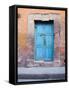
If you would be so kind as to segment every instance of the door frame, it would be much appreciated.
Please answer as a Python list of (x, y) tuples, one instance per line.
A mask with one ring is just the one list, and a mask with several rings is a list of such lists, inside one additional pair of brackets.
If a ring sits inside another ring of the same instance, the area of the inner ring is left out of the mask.
[[(35, 13), (33, 14), (29, 14), (28, 17), (28, 35), (30, 36), (31, 35), (34, 39), (35, 35), (34, 37), (35, 31), (35, 21), (37, 20), (42, 21), (46, 21), (53, 20), (54, 22), (54, 35), (56, 33), (60, 33), (61, 29), (61, 18), (60, 14), (54, 13), (40, 14), (42, 13)], [(56, 62), (60, 63), (60, 57), (61, 59), (60, 54), (60, 38), (58, 43), (59, 44), (58, 48), (59, 46), (59, 50), (58, 55), (59, 53), (58, 57), (59, 55), (58, 59), (55, 59), (55, 55), (54, 56), (54, 60), (53, 61), (49, 61), (50, 62)], [(55, 49), (56, 45), (55, 40), (57, 39), (54, 39), (54, 53), (55, 53)], [(42, 62), (40, 61), (42, 60), (38, 61), (36, 62)], [(35, 62), (37, 61), (35, 60), (34, 60)], [(34, 53), (33, 54), (35, 57)], [(57, 22), (57, 26), (56, 24)], [(60, 37), (60, 35), (58, 36)], [(34, 46), (33, 47), (34, 49)], [(48, 62), (48, 61), (47, 61), (47, 62)]]

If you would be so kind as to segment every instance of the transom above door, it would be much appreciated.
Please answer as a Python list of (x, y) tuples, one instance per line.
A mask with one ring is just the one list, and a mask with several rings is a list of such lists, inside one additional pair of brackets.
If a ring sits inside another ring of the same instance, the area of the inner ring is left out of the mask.
[(35, 50), (34, 48), (35, 54), (35, 60), (40, 61), (38, 60), (52, 61), (53, 61), (54, 53), (54, 21), (52, 20), (48, 21), (35, 21)]

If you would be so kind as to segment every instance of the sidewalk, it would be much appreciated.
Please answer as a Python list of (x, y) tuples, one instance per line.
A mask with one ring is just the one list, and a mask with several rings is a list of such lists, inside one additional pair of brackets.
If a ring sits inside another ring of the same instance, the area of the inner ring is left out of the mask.
[(18, 72), (19, 76), (21, 74), (37, 74), (35, 75), (40, 74), (64, 74), (65, 72), (65, 68), (63, 67), (34, 67), (30, 68), (18, 67)]
[(51, 80), (64, 80), (65, 78), (65, 68), (63, 67), (45, 67), (47, 68), (43, 67), (36, 67), (28, 68), (24, 68), (20, 67), (19, 69), (18, 67), (18, 82), (23, 82), (34, 81), (38, 81)]

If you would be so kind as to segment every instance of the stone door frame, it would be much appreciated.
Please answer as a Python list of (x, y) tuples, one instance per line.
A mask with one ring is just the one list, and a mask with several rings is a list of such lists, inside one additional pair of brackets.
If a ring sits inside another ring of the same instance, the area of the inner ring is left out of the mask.
[[(61, 60), (60, 53), (60, 39), (61, 25), (61, 19), (60, 14), (54, 13), (43, 14), (39, 13), (32, 13), (34, 14), (29, 14), (28, 17), (28, 35), (32, 35), (30, 36), (34, 37), (34, 29), (35, 31), (34, 25), (34, 21), (37, 20), (45, 21), (54, 20), (54, 36), (57, 32), (58, 36), (58, 43), (59, 47), (58, 45), (59, 49), (59, 58), (57, 59), (56, 60), (54, 55), (54, 60), (51, 62), (55, 61), (53, 62), (59, 62), (60, 64), (60, 58)], [(56, 39), (55, 37), (54, 42), (54, 51), (56, 47), (56, 42), (55, 44), (56, 40), (55, 42)], [(34, 46), (33, 47), (34, 49)], [(48, 61), (47, 60), (47, 62), (48, 62)], [(49, 62), (50, 62), (50, 61), (49, 60)]]

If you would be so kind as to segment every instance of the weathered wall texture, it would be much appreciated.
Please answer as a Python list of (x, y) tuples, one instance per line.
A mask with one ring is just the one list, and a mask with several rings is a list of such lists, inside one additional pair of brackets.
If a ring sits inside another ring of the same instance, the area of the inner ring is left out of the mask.
[[(37, 9), (27, 9), (19, 8), (18, 11), (18, 65), (21, 66), (62, 66), (64, 65), (64, 61), (65, 55), (64, 57), (65, 52), (65, 48), (64, 50), (65, 46), (65, 11), (53, 10), (49, 10), (45, 9), (47, 10)], [(35, 62), (33, 56), (34, 58), (33, 52), (34, 52), (33, 48), (34, 44), (34, 39), (33, 35), (34, 31), (34, 24), (33, 20), (35, 19), (35, 15), (37, 15), (37, 18), (46, 20), (50, 19), (54, 20), (55, 23), (54, 24), (55, 33), (60, 30), (60, 32), (55, 35), (55, 41), (54, 39), (55, 43), (55, 48), (54, 46), (55, 50), (54, 48), (55, 52), (54, 57), (54, 62), (45, 62), (43, 61), (39, 62)], [(42, 16), (40, 18), (41, 13), (42, 14), (44, 15), (44, 19)], [(45, 15), (47, 14), (48, 14), (46, 19)], [(54, 17), (57, 15), (60, 15), (56, 17)], [(59, 21), (58, 18), (58, 17), (60, 17)], [(30, 15), (31, 17), (29, 20)], [(32, 14), (33, 16), (33, 17), (31, 16)], [(59, 36), (60, 33), (60, 38)], [(59, 45), (60, 42), (60, 47)], [(54, 16), (52, 15), (56, 15)]]

